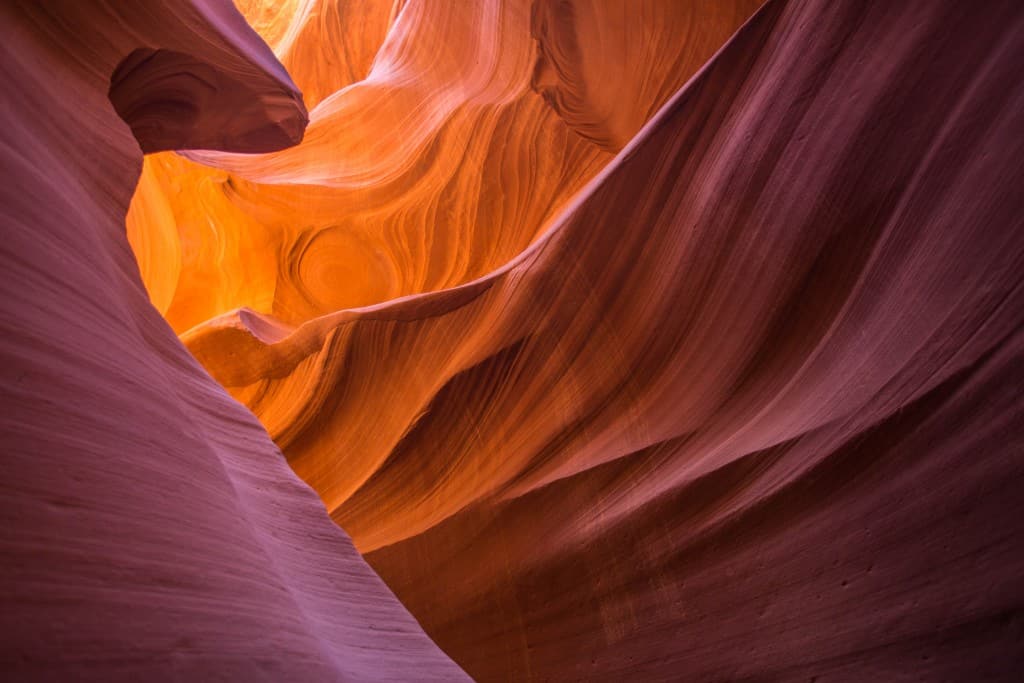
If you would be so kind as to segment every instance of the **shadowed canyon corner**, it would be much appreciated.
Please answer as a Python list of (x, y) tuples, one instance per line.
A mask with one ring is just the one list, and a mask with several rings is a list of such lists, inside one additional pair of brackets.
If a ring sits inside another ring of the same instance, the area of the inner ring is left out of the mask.
[(1024, 670), (1024, 6), (1016, 0), (150, 0), (3, 0), (0, 15), (0, 386), (0, 679), (15, 681), (1017, 681)]

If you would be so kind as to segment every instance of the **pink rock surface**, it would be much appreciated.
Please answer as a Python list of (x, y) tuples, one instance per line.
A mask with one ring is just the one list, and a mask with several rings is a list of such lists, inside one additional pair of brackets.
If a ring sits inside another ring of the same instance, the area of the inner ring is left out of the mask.
[(195, 362), (148, 300), (126, 238), (124, 216), (147, 149), (211, 146), (230, 151), (266, 151), (299, 141), (307, 118), (300, 95), (266, 46), (227, 2), (154, 2), (5, 2), (0, 8), (0, 56), (5, 84), (0, 132), (0, 440), (0, 676), (7, 680), (194, 680), (198, 681), (459, 680), (466, 676), (434, 645), (331, 521), (314, 493), (297, 479), (255, 418), (221, 389)]
[[(648, 124), (534, 249), (482, 285), (472, 301), (451, 301), (423, 326), (449, 327), (449, 345), (478, 334), (503, 351), (450, 380), (388, 460), (335, 514), (431, 635), (477, 680), (806, 681), (1017, 680), (1024, 667), (1024, 401), (1024, 197), (1019, 187), (1024, 167), (1024, 4), (911, 3), (811, 0), (770, 3)], [(407, 494), (420, 481), (444, 488), (490, 474), (445, 520), (398, 543), (402, 511), (418, 504), (437, 520), (444, 493), (418, 499)], [(445, 589), (420, 590), (427, 575)], [(471, 428), (457, 429), (456, 415), (470, 416)], [(374, 500), (400, 500), (391, 511)]]

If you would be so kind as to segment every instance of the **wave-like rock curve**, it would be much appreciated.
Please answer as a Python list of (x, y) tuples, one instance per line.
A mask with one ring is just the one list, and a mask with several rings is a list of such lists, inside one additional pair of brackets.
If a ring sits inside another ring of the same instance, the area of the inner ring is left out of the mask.
[[(456, 287), (315, 317), (294, 329), (252, 309), (226, 315), (190, 331), (183, 339), (213, 375), (258, 415), (298, 473), (318, 491), (336, 520), (441, 646), (479, 680), (671, 679), (969, 677), (1009, 678), (1018, 664), (1021, 592), (1010, 579), (1022, 569), (1019, 511), (1024, 247), (1016, 180), (1020, 171), (1022, 12), (1017, 4), (909, 4), (769, 1), (558, 214), (532, 244), (503, 266)], [(557, 53), (559, 87), (575, 87), (566, 60), (585, 59), (586, 51), (560, 50), (540, 9), (533, 16), (542, 56)], [(561, 23), (580, 43), (595, 29)]]

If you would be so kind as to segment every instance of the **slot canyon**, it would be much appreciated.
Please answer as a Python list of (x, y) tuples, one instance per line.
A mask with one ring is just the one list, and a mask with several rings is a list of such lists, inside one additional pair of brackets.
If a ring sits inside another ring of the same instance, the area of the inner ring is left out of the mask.
[(6, 85), (0, 117), (0, 639), (0, 679), (12, 681), (1021, 681), (1024, 670), (1024, 2), (1003, 0), (0, 0), (0, 61)]

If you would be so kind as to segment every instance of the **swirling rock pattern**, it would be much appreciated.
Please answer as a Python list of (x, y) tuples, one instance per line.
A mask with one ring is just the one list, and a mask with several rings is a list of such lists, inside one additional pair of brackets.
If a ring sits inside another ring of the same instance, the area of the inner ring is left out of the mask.
[[(265, 151), (299, 141), (307, 118), (299, 93), (267, 47), (229, 4), (218, 2), (6, 2), (0, 5), (0, 57), (6, 85), (0, 130), (0, 223), (3, 239), (0, 248), (0, 442), (0, 675), (4, 680), (177, 681), (459, 680), (466, 677), (430, 640), (329, 519), (313, 492), (297, 479), (256, 419), (205, 374), (149, 302), (125, 236), (124, 217), (142, 165), (142, 150), (213, 145), (230, 151)], [(155, 238), (150, 244), (157, 254), (175, 253)]]
[[(903, 3), (810, 0), (769, 2), (687, 83), (671, 55), (649, 62), (628, 36), (674, 30), (687, 21), (616, 25), (615, 3), (539, 3), (529, 16), (539, 46), (530, 79), (581, 137), (622, 152), (554, 213), (528, 247), (484, 276), (450, 279), (453, 286), (297, 321), (249, 309), (212, 319), (182, 337), (207, 369), (255, 412), (298, 473), (318, 491), (336, 520), (437, 642), (477, 680), (643, 680), (1011, 678), (1020, 665), (1020, 521), (1024, 243), (1021, 224), (1022, 12), (1019, 3)], [(279, 182), (289, 172), (283, 152), (267, 161), (207, 154), (202, 159), (262, 183)], [(594, 78), (596, 53), (636, 69), (635, 84)], [(315, 181), (330, 185), (338, 159), (320, 159)], [(670, 82), (682, 86), (650, 121), (643, 123)]]
[[(529, 87), (534, 54), (530, 33), (530, 6), (527, 0), (457, 2), (243, 4), (309, 98), (311, 120), (302, 145), (259, 158), (219, 153), (189, 154), (213, 169), (171, 154), (150, 157), (127, 221), (151, 297), (179, 334), (240, 307), (271, 315), (290, 327), (339, 310), (457, 286), (485, 275), (521, 253), (568, 198), (611, 157), (570, 131)], [(150, 251), (150, 244), (180, 244), (169, 261)], [(423, 35), (441, 35), (440, 41), (424, 41)]]

